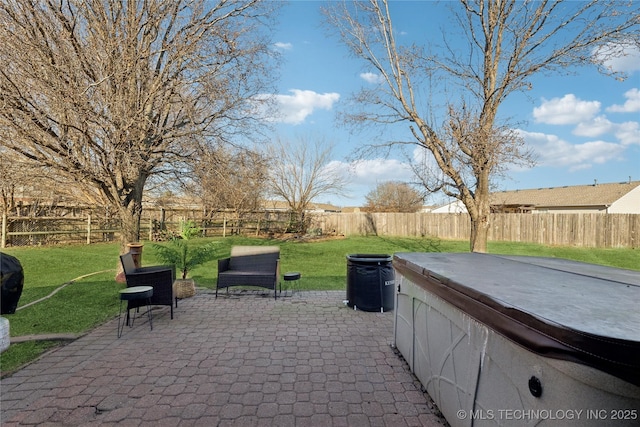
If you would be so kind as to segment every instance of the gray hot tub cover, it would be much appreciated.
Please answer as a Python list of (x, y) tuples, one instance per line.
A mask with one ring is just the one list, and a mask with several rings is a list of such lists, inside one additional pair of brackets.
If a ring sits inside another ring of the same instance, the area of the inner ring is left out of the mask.
[(394, 256), (393, 265), (398, 273), (461, 310), (516, 343), (539, 355), (587, 365), (608, 373), (640, 387), (640, 272), (552, 258), (501, 256), (473, 253), (399, 253)]

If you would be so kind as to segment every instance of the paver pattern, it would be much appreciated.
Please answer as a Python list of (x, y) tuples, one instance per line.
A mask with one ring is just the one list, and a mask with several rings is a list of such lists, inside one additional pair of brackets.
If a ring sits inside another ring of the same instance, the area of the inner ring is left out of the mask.
[(197, 295), (179, 302), (174, 320), (170, 320), (168, 307), (154, 308), (152, 332), (145, 317), (137, 318), (133, 328), (125, 328), (122, 338), (117, 338), (117, 319), (105, 323), (79, 339), (49, 352), (39, 359), (0, 382), (1, 426), (32, 425), (217, 426), (438, 426), (447, 425), (404, 361), (392, 348), (393, 312), (375, 313), (352, 310), (343, 304), (344, 291), (300, 292), (274, 301), (272, 295), (259, 292), (215, 296), (200, 290)]

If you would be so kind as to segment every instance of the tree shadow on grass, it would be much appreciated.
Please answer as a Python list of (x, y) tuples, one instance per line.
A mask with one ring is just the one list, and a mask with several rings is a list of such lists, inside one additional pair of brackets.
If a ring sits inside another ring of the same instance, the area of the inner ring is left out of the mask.
[(390, 246), (399, 248), (393, 252), (442, 252), (442, 242), (440, 239), (433, 237), (424, 237), (420, 239), (416, 238), (390, 237), (384, 236), (378, 236), (378, 238)]

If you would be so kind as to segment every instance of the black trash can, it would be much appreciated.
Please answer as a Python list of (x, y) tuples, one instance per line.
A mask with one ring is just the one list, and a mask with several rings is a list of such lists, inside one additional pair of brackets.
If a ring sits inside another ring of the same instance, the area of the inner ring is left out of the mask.
[(0, 284), (1, 282), (0, 314), (14, 314), (17, 308), (20, 297), (23, 290), (24, 282), (24, 273), (22, 265), (17, 258), (0, 252)]
[(391, 311), (394, 307), (394, 271), (392, 267), (392, 256), (384, 254), (352, 254), (347, 256), (347, 305), (355, 309), (366, 311)]

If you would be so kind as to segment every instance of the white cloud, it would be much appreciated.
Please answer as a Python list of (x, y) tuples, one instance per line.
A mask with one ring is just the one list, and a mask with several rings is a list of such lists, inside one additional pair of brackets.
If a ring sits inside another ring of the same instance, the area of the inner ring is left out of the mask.
[(368, 83), (375, 84), (380, 83), (383, 81), (383, 77), (380, 75), (375, 73), (367, 72), (366, 73), (362, 73), (361, 72), (360, 77)]
[(519, 132), (525, 140), (535, 151), (538, 156), (538, 166), (563, 167), (568, 167), (570, 171), (590, 168), (594, 164), (600, 164), (615, 160), (620, 158), (625, 149), (624, 145), (599, 140), (578, 144), (572, 144), (556, 136), (542, 133), (530, 132), (520, 130)]
[(543, 99), (542, 104), (538, 107), (534, 107), (533, 114), (536, 122), (555, 125), (574, 124), (584, 122), (595, 116), (600, 110), (600, 102), (596, 101), (584, 101), (577, 98), (572, 94), (568, 94), (561, 98), (554, 98), (550, 100)]
[(289, 50), (293, 49), (293, 47), (292, 43), (286, 42), (277, 42), (273, 45), (278, 49), (283, 50)]
[[(624, 93), (624, 97), (627, 99), (623, 105), (613, 105), (607, 108), (606, 111), (613, 112), (627, 113), (640, 111), (640, 91), (638, 88), (634, 88)], [(640, 59), (637, 60), (640, 61)]]
[(412, 172), (409, 165), (397, 159), (376, 158), (378, 159), (360, 160), (352, 163), (353, 173), (356, 181), (363, 184), (376, 185), (379, 183), (389, 181), (406, 181), (412, 179)]
[[(340, 95), (337, 93), (318, 93), (308, 90), (293, 89), (289, 91), (291, 95), (278, 94), (272, 95), (277, 105), (277, 113), (275, 117), (267, 118), (271, 121), (297, 125), (303, 123), (305, 119), (317, 109), (331, 110), (335, 102), (339, 101)], [(263, 94), (262, 98), (269, 96)]]
[(624, 123), (617, 125), (616, 129), (614, 133), (617, 139), (624, 145), (629, 145), (636, 144), (640, 145), (640, 122), (624, 122)]
[(584, 143), (582, 144), (574, 145), (569, 149), (573, 148), (576, 155), (576, 160), (582, 163), (589, 163), (602, 164), (614, 159), (619, 158), (625, 148), (618, 144), (599, 140)]
[(395, 181), (406, 182), (414, 180), (413, 174), (409, 165), (397, 159), (387, 158), (375, 158), (377, 159), (359, 160), (351, 162), (332, 161), (325, 167), (337, 173), (343, 174), (347, 179), (349, 183), (345, 189), (345, 196), (333, 198), (333, 203), (344, 206), (361, 205), (365, 205), (365, 196), (379, 184), (388, 181)]
[(377, 158), (375, 159), (357, 160), (352, 162), (332, 161), (326, 167), (338, 173), (349, 175), (351, 183), (359, 185), (374, 186), (381, 182), (394, 181), (407, 181), (412, 179), (412, 174), (411, 167), (407, 164), (397, 159), (387, 158)]
[(589, 137), (593, 138), (612, 131), (616, 126), (604, 116), (598, 116), (589, 121), (578, 123), (572, 133), (576, 135), (582, 136)]
[(606, 134), (614, 135), (619, 142), (624, 145), (640, 144), (640, 123), (631, 121), (620, 123), (613, 123), (603, 116), (599, 116), (587, 122), (579, 123), (572, 132), (575, 135), (593, 138)]
[(613, 72), (632, 73), (636, 71), (640, 71), (640, 47), (633, 42), (616, 44), (609, 43), (602, 47), (593, 50), (592, 55), (595, 62)]

